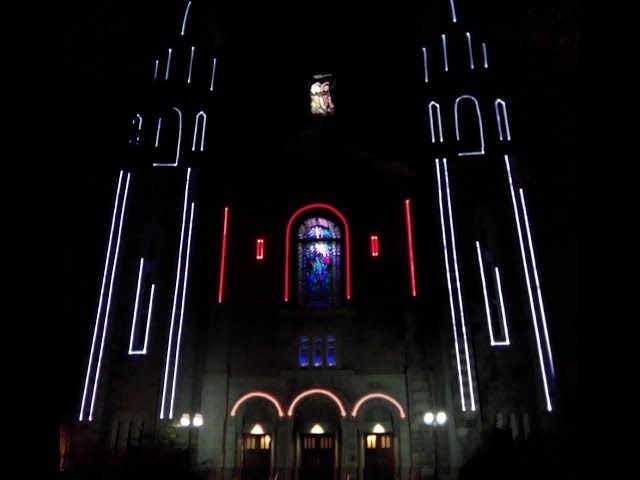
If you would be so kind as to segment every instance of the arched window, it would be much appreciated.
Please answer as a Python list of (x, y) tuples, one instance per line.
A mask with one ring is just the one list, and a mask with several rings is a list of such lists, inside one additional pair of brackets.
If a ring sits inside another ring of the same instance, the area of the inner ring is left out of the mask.
[[(468, 151), (458, 153), (459, 156), (472, 155), (483, 155), (485, 151), (483, 128), (482, 119), (478, 102), (474, 97), (467, 95), (463, 95), (458, 98), (455, 103), (455, 118), (456, 140), (461, 143), (463, 148), (467, 149)], [(460, 125), (460, 104), (462, 104), (462, 100), (469, 100), (463, 103), (472, 103), (475, 110), (475, 116), (472, 110), (468, 109), (465, 115), (465, 130), (468, 130), (468, 134), (465, 136), (465, 140), (461, 142)], [(476, 137), (477, 134), (479, 141), (479, 145), (473, 150), (468, 150), (475, 142), (470, 140), (469, 137)], [(472, 116), (477, 122), (477, 130), (474, 128)]]
[(298, 292), (300, 305), (309, 308), (329, 308), (338, 304), (341, 281), (341, 232), (337, 225), (323, 218), (311, 218), (302, 223), (298, 230)]

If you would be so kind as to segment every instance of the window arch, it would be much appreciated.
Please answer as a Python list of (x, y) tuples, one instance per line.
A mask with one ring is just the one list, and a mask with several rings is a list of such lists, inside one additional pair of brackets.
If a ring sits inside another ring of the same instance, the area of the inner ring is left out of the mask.
[(478, 102), (473, 96), (463, 95), (458, 98), (455, 103), (455, 119), (456, 139), (459, 143), (461, 139), (459, 123), (459, 106), (462, 100), (467, 100), (472, 103), (475, 109), (475, 116), (478, 124), (479, 144), (479, 148), (474, 151), (459, 152), (458, 156), (473, 155), (481, 155), (485, 153), (484, 136), (483, 132), (482, 119)]
[(307, 219), (299, 226), (297, 234), (297, 253), (298, 257), (297, 266), (298, 297), (300, 306), (311, 308), (328, 308), (338, 304), (341, 287), (341, 277), (342, 235), (340, 228), (332, 222), (324, 218), (313, 217)]

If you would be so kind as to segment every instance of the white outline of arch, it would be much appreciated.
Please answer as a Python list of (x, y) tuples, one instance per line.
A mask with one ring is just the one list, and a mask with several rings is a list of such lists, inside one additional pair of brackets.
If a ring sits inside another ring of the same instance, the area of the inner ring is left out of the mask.
[(402, 419), (406, 418), (405, 412), (401, 404), (395, 399), (389, 395), (379, 392), (374, 393), (366, 394), (358, 400), (353, 408), (351, 415), (356, 418), (358, 411), (363, 404), (369, 400), (376, 398), (380, 398), (386, 400), (391, 403), (397, 408)]
[(445, 223), (443, 209), (443, 200), (439, 159), (436, 159), (437, 177), (439, 200), (439, 207), (442, 232), (443, 248), (447, 278), (447, 282), (450, 302), (450, 306), (455, 347), (460, 390), (462, 411), (466, 411), (466, 405), (464, 393), (464, 385), (463, 385), (461, 368), (457, 330), (456, 321), (456, 315), (454, 306), (451, 279), (451, 275), (449, 265)]
[(445, 71), (449, 72), (448, 71), (448, 56), (447, 51), (446, 36), (447, 35), (443, 34), (441, 36), (443, 48), (443, 55)]
[(542, 350), (533, 297), (526, 258), (525, 250), (517, 204), (515, 196), (508, 155), (504, 156), (508, 177), (511, 197), (513, 206), (521, 252), (522, 262), (527, 288), (532, 316), (532, 320), (536, 337), (538, 353), (540, 365), (540, 370), (542, 377), (548, 411), (552, 411), (552, 408), (547, 380), (545, 366), (542, 354)]
[(472, 100), (474, 104), (476, 109), (478, 122), (480, 130), (481, 150), (473, 152), (459, 152), (457, 156), (476, 155), (481, 155), (485, 154), (485, 150), (484, 137), (481, 114), (478, 102), (473, 96), (467, 95), (462, 95), (456, 99), (454, 111), (455, 117), (456, 140), (460, 141), (459, 127), (458, 112), (458, 105), (461, 99), (468, 99)]
[(183, 18), (183, 22), (181, 32), (181, 36), (184, 36), (186, 28), (186, 24), (190, 7), (192, 2), (190, 1), (189, 1), (184, 14)]
[(95, 402), (97, 387), (100, 371), (105, 339), (107, 330), (110, 309), (111, 301), (111, 296), (113, 289), (113, 284), (116, 273), (117, 263), (121, 237), (122, 227), (126, 209), (126, 204), (127, 200), (130, 176), (128, 172), (123, 201), (123, 206), (120, 212), (119, 229), (114, 258), (112, 265), (112, 270), (106, 309), (99, 356), (94, 383), (89, 418), (90, 422), (93, 418), (93, 413)]
[(180, 277), (181, 273), (182, 253), (184, 237), (184, 230), (186, 219), (186, 212), (187, 206), (191, 168), (188, 168), (185, 189), (182, 221), (180, 243), (178, 258), (176, 278), (170, 328), (165, 368), (160, 414), (160, 419), (164, 419), (164, 410), (169, 369), (173, 339), (173, 332), (175, 317), (175, 311), (177, 300)]
[(432, 106), (435, 105), (437, 109), (438, 124), (439, 130), (439, 138), (440, 138), (439, 142), (442, 143), (443, 141), (443, 133), (442, 129), (441, 116), (440, 107), (438, 103), (434, 101), (431, 101), (428, 106), (430, 119), (430, 123), (432, 143), (436, 143), (435, 137), (434, 124), (432, 110)]
[(264, 398), (270, 401), (276, 407), (279, 417), (285, 417), (284, 411), (282, 407), (278, 401), (276, 397), (268, 393), (260, 391), (253, 391), (244, 395), (235, 402), (233, 407), (230, 413), (230, 416), (236, 416), (238, 410), (242, 403), (251, 398), (258, 397)]
[(191, 54), (190, 61), (188, 78), (188, 82), (186, 83), (190, 84), (191, 82), (192, 70), (193, 62), (194, 58), (195, 46), (192, 46), (191, 49)]
[(498, 98), (494, 103), (496, 116), (498, 127), (499, 138), (502, 142), (504, 139), (502, 125), (499, 109), (499, 104), (502, 105), (502, 110), (505, 122), (507, 141), (511, 140), (510, 130), (507, 112), (506, 109), (506, 104), (504, 100)]
[(165, 80), (168, 80), (169, 77), (170, 65), (172, 53), (172, 49), (170, 47), (168, 50), (167, 67), (166, 65), (165, 76)]
[(448, 206), (449, 222), (452, 244), (452, 249), (454, 262), (457, 288), (461, 323), (462, 327), (465, 350), (469, 388), (471, 395), (471, 406), (472, 411), (476, 411), (472, 380), (467, 337), (466, 332), (466, 324), (464, 316), (463, 300), (461, 292), (460, 279), (457, 260), (457, 251), (452, 213), (452, 203), (451, 203), (447, 163), (447, 159), (443, 157), (443, 163), (445, 175), (446, 189)]
[(452, 19), (453, 23), (456, 23), (457, 21), (456, 11), (454, 3), (454, 0), (449, 0), (452, 15)]
[(422, 49), (423, 55), (424, 73), (425, 83), (428, 83), (428, 75), (427, 58), (427, 54), (426, 47), (423, 47)]
[(547, 350), (551, 372), (554, 377), (555, 375), (555, 370), (551, 351), (549, 335), (547, 328), (546, 316), (542, 298), (542, 296), (534, 250), (532, 238), (529, 226), (528, 213), (526, 206), (523, 189), (520, 187), (519, 192), (523, 210), (530, 254), (533, 270), (538, 300), (539, 300), (540, 310), (545, 338), (547, 345)]
[(199, 121), (200, 116), (203, 115), (202, 130), (200, 146), (200, 151), (203, 151), (204, 147), (204, 143), (206, 128), (206, 123), (207, 115), (201, 110), (196, 116), (196, 120), (192, 145), (192, 151), (195, 151)]
[(216, 72), (217, 58), (214, 57), (213, 60), (212, 72), (210, 86), (210, 91), (213, 91), (214, 86), (215, 72)]
[(470, 32), (466, 32), (467, 41), (468, 45), (468, 50), (470, 62), (470, 67), (472, 70), (475, 69), (473, 56), (472, 45), (471, 37)]
[(119, 202), (123, 171), (120, 171), (116, 195), (114, 203), (111, 226), (107, 251), (105, 259), (105, 265), (103, 271), (103, 276), (98, 306), (95, 323), (92, 343), (85, 382), (79, 418), (79, 422), (83, 420), (84, 408), (91, 368), (95, 348), (95, 344), (98, 330), (99, 320), (102, 307), (102, 303), (104, 296), (104, 289), (111, 256), (111, 249), (114, 229), (116, 221), (116, 214)]
[(163, 163), (154, 163), (153, 165), (154, 167), (159, 166), (165, 166), (174, 167), (178, 165), (179, 159), (181, 142), (182, 130), (182, 113), (177, 107), (171, 107), (178, 113), (179, 119), (179, 128), (177, 145), (176, 152), (176, 159), (175, 163), (171, 164)]
[(159, 117), (158, 119), (157, 126), (156, 139), (155, 143), (155, 147), (158, 147), (159, 141), (160, 131), (161, 129), (162, 117)]
[(330, 397), (338, 406), (343, 417), (347, 417), (347, 412), (343, 405), (342, 401), (335, 394), (328, 390), (324, 389), (317, 388), (313, 388), (305, 391), (297, 395), (292, 402), (288, 410), (287, 414), (289, 417), (293, 416), (294, 409), (297, 403), (304, 398), (310, 395), (317, 394), (321, 394)]

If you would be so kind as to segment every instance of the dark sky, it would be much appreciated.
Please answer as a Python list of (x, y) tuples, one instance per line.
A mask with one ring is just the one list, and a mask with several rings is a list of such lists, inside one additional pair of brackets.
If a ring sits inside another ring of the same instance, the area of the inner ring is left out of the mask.
[[(166, 45), (166, 34), (173, 32), (187, 2), (138, 2), (98, 0), (65, 4), (61, 34), (61, 99), (65, 112), (57, 125), (61, 161), (60, 256), (60, 317), (63, 321), (60, 361), (64, 373), (60, 388), (60, 418), (64, 423), (76, 417), (95, 312), (105, 244), (104, 219), (108, 217), (112, 193), (113, 161), (122, 142), (120, 126), (135, 103), (136, 89), (144, 72), (142, 61), (148, 59), (157, 44)], [(547, 295), (548, 308), (564, 322), (558, 332), (568, 349), (559, 356), (575, 363), (577, 376), (577, 342), (570, 340), (577, 327), (579, 248), (577, 221), (579, 214), (579, 66), (579, 9), (577, 0), (470, 1), (468, 6), (458, 0), (459, 15), (478, 15), (512, 45), (513, 69), (509, 72), (512, 97), (519, 105), (518, 115), (532, 127), (519, 135), (527, 148), (528, 184), (538, 192), (539, 217), (546, 218), (537, 240), (541, 258), (555, 270), (545, 277), (548, 290), (557, 296)], [(281, 7), (263, 6), (248, 12), (218, 3), (219, 17), (230, 26), (229, 32), (247, 32), (234, 48), (263, 62), (272, 54), (285, 59), (305, 48), (321, 45), (327, 58), (339, 52), (366, 48), (384, 55), (416, 40), (407, 36), (407, 25), (416, 25), (420, 8), (396, 5), (341, 12), (331, 3), (321, 12), (307, 5), (286, 12)]]

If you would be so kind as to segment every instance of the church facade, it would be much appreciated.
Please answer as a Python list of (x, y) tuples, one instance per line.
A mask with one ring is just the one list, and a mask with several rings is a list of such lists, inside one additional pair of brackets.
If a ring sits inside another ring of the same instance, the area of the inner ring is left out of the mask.
[[(299, 72), (288, 80), (238, 59), (242, 52), (209, 33), (216, 23), (205, 3), (195, 0), (182, 3), (173, 30), (148, 65), (145, 92), (132, 108), (123, 156), (113, 174), (110, 218), (105, 218), (105, 251), (91, 338), (87, 338), (87, 363), (70, 450), (72, 462), (124, 465), (142, 458), (179, 458), (190, 469), (228, 479), (373, 479), (454, 478), (493, 431), (520, 442), (545, 433), (557, 407), (551, 313), (545, 309), (544, 268), (536, 258), (535, 235), (538, 219), (531, 214), (515, 141), (518, 123), (510, 122), (511, 104), (494, 72), (501, 47), (452, 0), (433, 2), (439, 29), (429, 29), (407, 58), (377, 77), (369, 74), (358, 105), (356, 69), (311, 55), (304, 63), (287, 65), (285, 72)], [(393, 106), (376, 107), (375, 102), (390, 102), (406, 83), (417, 116), (399, 120), (394, 139), (367, 143), (362, 132), (376, 128), (365, 112), (384, 111), (387, 121), (393, 122)], [(291, 111), (293, 119), (273, 120)], [(410, 147), (397, 145), (413, 135)], [(254, 111), (251, 120), (237, 111)]]

